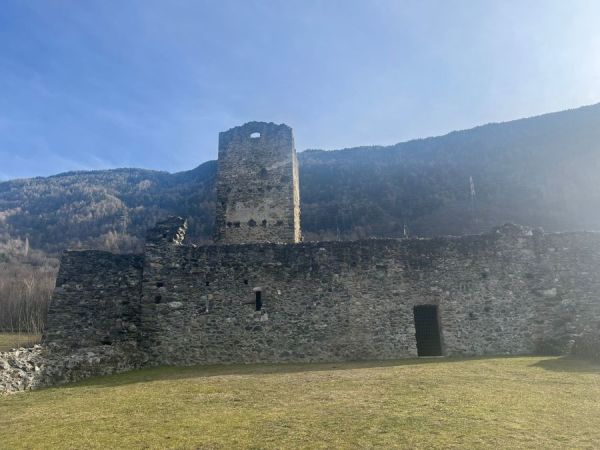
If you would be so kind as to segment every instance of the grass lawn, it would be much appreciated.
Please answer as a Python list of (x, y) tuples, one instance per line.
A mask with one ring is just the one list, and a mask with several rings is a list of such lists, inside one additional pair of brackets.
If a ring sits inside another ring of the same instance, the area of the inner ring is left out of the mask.
[(473, 359), (433, 359), (384, 362), (155, 368), (89, 380), (68, 386), (0, 397), (0, 448), (15, 448), (299, 448), (600, 448), (600, 365), (582, 361), (545, 357)]
[(25, 346), (30, 346), (39, 343), (41, 336), (36, 334), (18, 333), (10, 333), (0, 332), (0, 352), (9, 350), (13, 348)]

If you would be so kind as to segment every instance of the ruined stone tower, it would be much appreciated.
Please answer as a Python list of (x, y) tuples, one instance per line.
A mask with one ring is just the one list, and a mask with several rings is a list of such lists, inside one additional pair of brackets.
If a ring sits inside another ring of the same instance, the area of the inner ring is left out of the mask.
[(216, 225), (215, 242), (225, 244), (271, 242), (286, 243), (295, 243), (301, 241), (298, 165), (292, 130), (288, 125), (260, 122), (251, 122), (219, 134)]

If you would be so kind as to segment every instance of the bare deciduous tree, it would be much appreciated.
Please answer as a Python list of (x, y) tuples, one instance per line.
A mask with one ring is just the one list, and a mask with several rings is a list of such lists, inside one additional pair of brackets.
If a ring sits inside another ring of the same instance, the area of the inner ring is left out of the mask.
[(0, 331), (15, 333), (22, 333), (39, 334), (43, 329), (46, 319), (48, 305), (55, 283), (57, 267), (57, 261), (29, 248), (28, 241), (11, 240), (0, 244), (0, 253), (3, 257), (0, 261)]

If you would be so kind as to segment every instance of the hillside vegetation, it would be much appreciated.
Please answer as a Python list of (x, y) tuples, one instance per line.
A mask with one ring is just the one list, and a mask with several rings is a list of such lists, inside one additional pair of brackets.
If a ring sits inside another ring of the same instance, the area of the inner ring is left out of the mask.
[[(302, 213), (302, 226), (307, 238), (314, 239), (371, 236), (402, 236), (405, 224), (409, 234), (423, 236), (480, 232), (507, 221), (554, 230), (600, 229), (600, 104), (589, 107), (451, 133), (445, 136), (412, 141), (387, 147), (365, 147), (333, 151), (307, 151), (300, 153)], [(165, 215), (177, 214), (191, 218), (190, 238), (195, 241), (210, 240), (213, 232), (216, 161), (210, 161), (190, 171), (173, 174), (137, 169), (66, 173), (52, 177), (0, 182), (0, 237), (29, 238), (32, 247), (48, 251), (58, 251), (67, 247), (91, 247), (127, 251), (138, 246), (146, 228)]]
[(2, 448), (84, 448), (88, 449), (145, 448), (211, 449), (252, 448), (511, 448), (597, 448), (600, 441), (600, 366), (587, 362), (566, 359), (528, 357), (461, 360), (439, 359), (368, 363), (310, 364), (151, 368), (110, 377), (92, 379), (82, 383), (0, 398), (0, 440)]
[[(386, 147), (365, 147), (333, 151), (308, 150), (299, 154), (303, 233), (308, 240), (414, 236), (457, 235), (482, 232), (508, 221), (553, 231), (568, 230), (600, 230), (600, 104), (577, 109), (499, 124), (491, 124), (438, 137), (412, 141)], [(41, 292), (48, 287), (46, 275), (53, 277), (57, 262), (31, 262), (10, 248), (9, 242), (28, 242), (31, 249), (56, 257), (64, 249), (96, 248), (119, 252), (139, 252), (147, 228), (163, 217), (173, 214), (189, 217), (189, 241), (199, 243), (210, 241), (214, 224), (216, 161), (209, 161), (192, 170), (173, 174), (137, 169), (66, 173), (50, 177), (0, 182), (0, 292), (0, 305), (21, 288), (12, 282), (28, 271), (32, 273)]]

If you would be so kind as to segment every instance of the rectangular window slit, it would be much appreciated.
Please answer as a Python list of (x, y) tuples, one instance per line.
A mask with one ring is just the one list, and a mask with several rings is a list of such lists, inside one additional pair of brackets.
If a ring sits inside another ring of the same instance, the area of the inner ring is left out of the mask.
[(262, 302), (261, 291), (256, 291), (255, 294), (255, 309), (256, 311), (260, 311), (262, 308)]

